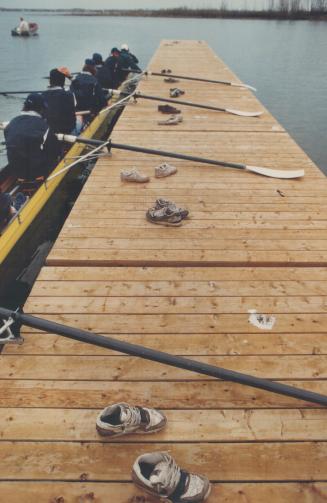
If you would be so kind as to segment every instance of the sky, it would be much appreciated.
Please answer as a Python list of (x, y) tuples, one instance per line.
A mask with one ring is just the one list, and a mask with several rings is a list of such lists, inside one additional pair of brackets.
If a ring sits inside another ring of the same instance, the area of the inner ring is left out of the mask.
[[(122, 9), (145, 8), (153, 9), (158, 8), (164, 8), (186, 6), (192, 8), (201, 8), (220, 7), (222, 0), (118, 0), (40, 0), (0, 0), (0, 6), (10, 8), (76, 8), (109, 9)], [(265, 8), (270, 0), (225, 0), (225, 4), (230, 8), (238, 8), (242, 7), (253, 8)]]

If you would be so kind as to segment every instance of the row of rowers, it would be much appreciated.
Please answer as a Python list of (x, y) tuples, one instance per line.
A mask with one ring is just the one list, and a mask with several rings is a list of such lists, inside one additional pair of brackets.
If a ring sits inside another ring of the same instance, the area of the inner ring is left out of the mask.
[[(109, 57), (103, 62), (101, 55), (96, 53), (90, 59), (86, 59), (82, 71), (73, 78), (67, 68), (51, 69), (49, 86), (43, 93), (31, 93), (24, 102), (23, 111), (5, 127), (4, 132), (10, 174), (23, 181), (32, 182), (37, 178), (47, 176), (57, 162), (62, 152), (55, 133), (73, 134), (78, 135), (81, 131), (101, 109), (107, 106), (108, 100), (108, 89), (114, 89), (120, 86), (130, 72), (140, 72), (137, 58), (129, 52), (128, 46), (124, 45), (121, 50), (113, 48)], [(65, 89), (66, 78), (71, 79), (70, 90)], [(79, 116), (80, 111), (88, 113)]]

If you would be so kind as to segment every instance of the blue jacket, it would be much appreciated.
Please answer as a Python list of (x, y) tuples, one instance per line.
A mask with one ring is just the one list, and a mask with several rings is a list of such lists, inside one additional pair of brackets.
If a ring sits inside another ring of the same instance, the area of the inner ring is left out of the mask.
[(67, 91), (60, 87), (50, 88), (42, 93), (48, 106), (46, 113), (46, 118), (49, 125), (53, 132), (58, 133), (63, 133), (70, 134), (76, 125), (75, 102), (75, 98), (72, 92)]
[(58, 160), (61, 148), (59, 143), (53, 132), (50, 130), (46, 120), (34, 112), (22, 112), (20, 115), (11, 120), (4, 130), (10, 173), (18, 178), (21, 178), (28, 181), (32, 181), (41, 176), (47, 176), (53, 168)]
[(104, 93), (98, 81), (94, 76), (87, 72), (82, 72), (76, 76), (71, 85), (71, 90), (75, 95), (77, 102), (76, 109), (80, 111), (83, 110), (90, 110), (94, 114), (98, 113), (101, 109), (107, 105), (107, 101)]

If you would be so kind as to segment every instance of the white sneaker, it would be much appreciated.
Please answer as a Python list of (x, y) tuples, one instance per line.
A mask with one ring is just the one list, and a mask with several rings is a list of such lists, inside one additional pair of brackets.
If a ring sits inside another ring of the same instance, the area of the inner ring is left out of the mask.
[(158, 121), (158, 125), (176, 125), (182, 122), (183, 121), (183, 117), (181, 115), (177, 116), (178, 115), (172, 115), (172, 116), (167, 119), (168, 120)]
[(177, 172), (177, 168), (167, 163), (162, 163), (162, 164), (156, 167), (155, 168), (155, 177), (159, 178), (164, 177), (166, 177), (176, 173)]
[(130, 170), (121, 171), (120, 176), (121, 180), (124, 181), (142, 183), (149, 182), (150, 178), (147, 176), (142, 174), (135, 168), (134, 168)]
[(145, 454), (138, 457), (135, 462), (132, 469), (132, 479), (137, 486), (153, 496), (175, 503), (201, 503), (209, 496), (211, 488), (210, 482), (206, 477), (188, 472), (180, 468), (169, 454), (164, 452), (156, 452)]
[(141, 434), (154, 433), (159, 431), (165, 427), (167, 420), (164, 414), (160, 410), (143, 407), (131, 406), (126, 403), (119, 403), (106, 407), (98, 416), (96, 422), (96, 429), (100, 435), (115, 437), (127, 434), (134, 433)]

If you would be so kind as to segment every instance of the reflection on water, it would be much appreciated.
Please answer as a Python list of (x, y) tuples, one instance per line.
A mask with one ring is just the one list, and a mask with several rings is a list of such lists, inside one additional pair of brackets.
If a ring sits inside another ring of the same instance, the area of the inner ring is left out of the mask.
[[(53, 67), (65, 65), (77, 71), (85, 58), (98, 51), (107, 56), (112, 46), (127, 42), (139, 57), (144, 68), (163, 38), (182, 39), (205, 39), (217, 53), (243, 81), (253, 84), (258, 90), (258, 97), (292, 135), (314, 161), (327, 173), (326, 126), (327, 105), (326, 94), (327, 70), (327, 48), (326, 23), (305, 21), (219, 20), (137, 18), (79, 17), (26, 14), (27, 19), (38, 22), (40, 26), (40, 36), (29, 39), (10, 37), (10, 29), (17, 24), (17, 13), (1, 13), (0, 22), (1, 37), (2, 71), (0, 75), (0, 90), (42, 90), (47, 82), (42, 78)], [(22, 106), (22, 99), (1, 97), (1, 120), (9, 120)], [(195, 69), (198, 62), (194, 61)]]

